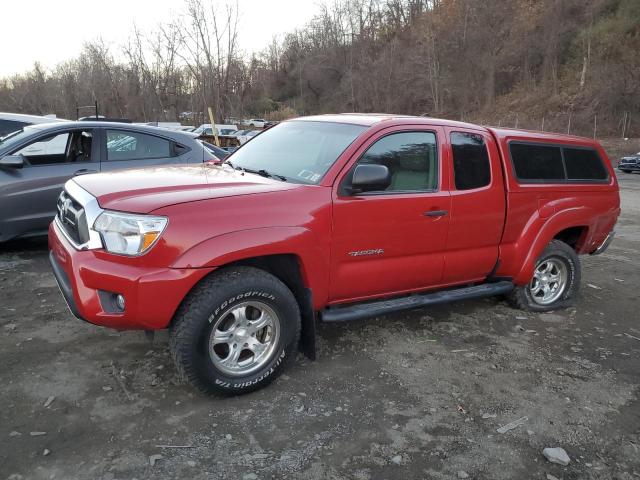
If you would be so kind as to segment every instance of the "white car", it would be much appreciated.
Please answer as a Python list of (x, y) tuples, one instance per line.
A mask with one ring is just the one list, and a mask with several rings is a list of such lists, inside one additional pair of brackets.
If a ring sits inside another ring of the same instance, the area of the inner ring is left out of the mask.
[(242, 135), (240, 135), (237, 137), (240, 144), (241, 145), (242, 145), (254, 137), (263, 132), (259, 130), (248, 130), (247, 132)]
[(44, 116), (29, 115), (0, 112), (0, 137), (3, 137), (13, 132), (20, 130), (25, 127), (31, 125), (47, 123), (65, 121), (57, 118), (54, 115)]
[(264, 127), (267, 122), (267, 120), (263, 119), (250, 119), (245, 122), (246, 125), (257, 128), (264, 128)]

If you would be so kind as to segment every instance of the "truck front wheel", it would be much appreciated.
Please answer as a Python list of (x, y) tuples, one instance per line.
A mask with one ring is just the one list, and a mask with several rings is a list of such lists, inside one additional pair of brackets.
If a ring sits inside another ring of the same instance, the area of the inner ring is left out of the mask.
[(197, 388), (207, 394), (237, 395), (259, 389), (272, 381), (279, 375), (287, 360), (295, 354), (301, 328), (300, 311), (292, 292), (276, 277), (262, 270), (250, 267), (237, 267), (221, 270), (204, 279), (187, 297), (176, 314), (171, 329), (170, 346), (178, 371)]
[(579, 288), (581, 274), (579, 258), (575, 251), (567, 244), (559, 240), (552, 240), (537, 260), (532, 279), (527, 285), (515, 288), (511, 297), (514, 304), (523, 310), (543, 312), (566, 307)]

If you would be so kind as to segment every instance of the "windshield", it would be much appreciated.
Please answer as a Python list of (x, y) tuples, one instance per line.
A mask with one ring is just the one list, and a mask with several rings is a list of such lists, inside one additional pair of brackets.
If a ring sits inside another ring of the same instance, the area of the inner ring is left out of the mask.
[(302, 121), (289, 121), (278, 125), (257, 135), (252, 141), (246, 143), (228, 158), (235, 168), (240, 168), (256, 171), (265, 171), (272, 175), (285, 177), (287, 181), (309, 184), (317, 184), (341, 154), (367, 127), (356, 125), (324, 122)]
[(19, 142), (34, 133), (35, 129), (28, 126), (21, 129), (13, 132), (5, 136), (0, 138), (0, 147), (3, 148), (10, 146)]

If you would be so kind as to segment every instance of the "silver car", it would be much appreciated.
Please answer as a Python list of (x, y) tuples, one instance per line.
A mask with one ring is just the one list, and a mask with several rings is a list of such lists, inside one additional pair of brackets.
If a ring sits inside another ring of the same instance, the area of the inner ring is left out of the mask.
[(215, 156), (198, 140), (194, 134), (151, 127), (119, 123), (92, 121), (80, 121), (27, 126), (0, 139), (0, 242), (19, 237), (26, 237), (46, 234), (48, 226), (55, 214), (57, 198), (67, 180), (77, 175), (156, 165), (198, 163), (215, 160)]

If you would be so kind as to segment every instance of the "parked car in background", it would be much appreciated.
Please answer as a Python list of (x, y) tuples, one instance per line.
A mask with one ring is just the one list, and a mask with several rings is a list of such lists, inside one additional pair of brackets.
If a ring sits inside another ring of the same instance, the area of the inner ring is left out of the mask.
[(193, 134), (151, 127), (112, 123), (83, 121), (79, 122), (62, 122), (28, 126), (9, 135), (0, 140), (0, 231), (0, 242), (14, 238), (45, 234), (48, 225), (55, 214), (57, 197), (68, 179), (80, 175), (126, 168), (171, 164), (201, 163), (213, 159), (213, 154)]
[(19, 114), (0, 112), (0, 138), (1, 138), (13, 132), (21, 129), (27, 126), (46, 123), (59, 122), (65, 121), (66, 120), (59, 119), (54, 116), (42, 116)]
[(260, 128), (264, 128), (264, 127), (267, 122), (265, 119), (261, 119), (259, 118), (257, 119), (253, 118), (255, 119), (250, 119), (246, 121), (245, 122), (246, 125), (253, 127)]
[(134, 125), (141, 125), (152, 126), (161, 128), (169, 130), (183, 130), (184, 128), (180, 122), (135, 122)]
[(245, 143), (251, 139), (252, 138), (262, 133), (262, 130), (249, 130), (243, 134), (238, 136), (238, 139), (241, 145)]
[(625, 173), (631, 173), (635, 171), (640, 171), (640, 152), (636, 153), (637, 154), (622, 157), (619, 163), (617, 168), (621, 171)]
[(236, 395), (260, 388), (277, 377), (300, 345), (312, 357), (316, 318), (329, 322), (357, 320), (462, 299), (508, 294), (516, 307), (537, 313), (566, 307), (578, 292), (581, 277), (579, 254), (598, 254), (609, 246), (620, 210), (619, 185), (604, 149), (590, 138), (482, 126), (433, 118), (349, 114), (310, 117), (283, 122), (245, 144), (219, 166), (169, 168), (78, 177), (67, 182), (60, 203), (72, 205), (67, 211), (61, 208), (49, 231), (49, 258), (60, 289), (73, 313), (88, 322), (118, 329), (170, 329), (170, 347), (179, 372), (203, 392)]
[[(216, 124), (215, 126), (217, 130), (217, 135), (231, 135), (238, 131), (238, 126), (231, 124)], [(210, 136), (214, 134), (211, 124), (202, 124), (192, 132), (199, 135), (203, 135)]]
[(238, 130), (229, 135), (237, 137), (239, 137), (246, 134), (252, 130)]

